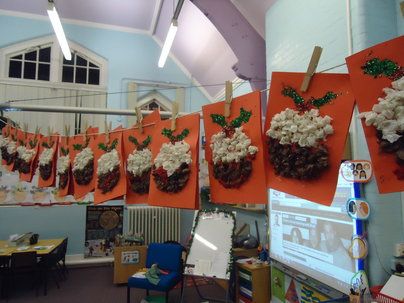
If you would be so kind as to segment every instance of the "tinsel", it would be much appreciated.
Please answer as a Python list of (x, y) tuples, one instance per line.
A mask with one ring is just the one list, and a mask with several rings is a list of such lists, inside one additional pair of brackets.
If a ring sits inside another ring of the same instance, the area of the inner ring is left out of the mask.
[(115, 139), (110, 145), (102, 143), (100, 143), (98, 144), (98, 148), (106, 152), (109, 152), (116, 148), (116, 147), (118, 143), (118, 139)]
[(184, 140), (188, 135), (189, 133), (189, 129), (187, 129), (187, 128), (182, 131), (181, 134), (180, 134), (176, 136), (173, 135), (173, 131), (169, 129), (165, 128), (164, 128), (161, 133), (161, 134), (169, 139), (172, 143)]

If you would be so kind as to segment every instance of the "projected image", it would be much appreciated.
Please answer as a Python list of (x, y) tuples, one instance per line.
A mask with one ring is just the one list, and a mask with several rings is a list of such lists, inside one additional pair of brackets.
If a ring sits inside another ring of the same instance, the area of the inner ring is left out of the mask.
[(269, 209), (271, 232), (271, 248), (270, 253), (272, 258), (322, 282), (342, 292), (349, 293), (350, 281), (352, 277), (358, 269), (357, 261), (350, 257), (349, 252), (352, 237), (356, 232), (356, 221), (347, 214), (347, 201), (351, 198), (356, 196), (353, 183), (347, 182), (342, 177), (338, 179), (338, 184), (333, 202), (330, 207), (318, 204), (281, 192), (271, 189)]
[(290, 250), (288, 253), (292, 256), (295, 251), (300, 259), (306, 261), (305, 256), (320, 260), (341, 268), (351, 271), (355, 270), (355, 261), (349, 257), (348, 250), (351, 241), (340, 236), (339, 233), (346, 234), (352, 230), (351, 226), (341, 223), (310, 218), (304, 218), (307, 220), (301, 221), (305, 219), (291, 215), (284, 215), (283, 220), (283, 245), (285, 249)]

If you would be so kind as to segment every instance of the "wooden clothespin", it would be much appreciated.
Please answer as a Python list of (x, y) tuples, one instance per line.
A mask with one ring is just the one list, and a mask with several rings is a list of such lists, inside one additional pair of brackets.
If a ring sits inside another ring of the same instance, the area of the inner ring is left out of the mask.
[(230, 117), (231, 113), (231, 106), (233, 90), (232, 83), (231, 81), (226, 81), (225, 86), (225, 106), (224, 115), (226, 118)]
[(109, 124), (106, 120), (105, 123), (105, 134), (106, 134), (105, 138), (106, 144), (109, 144), (110, 140), (110, 131), (112, 127), (112, 123), (110, 120)]
[(27, 140), (28, 134), (28, 125), (27, 123), (23, 123), (24, 136), (25, 140)]
[(141, 134), (142, 132), (143, 134), (143, 130), (142, 123), (143, 117), (141, 111), (142, 110), (138, 107), (136, 107), (136, 111), (137, 121), (137, 126)]
[(66, 139), (66, 143), (68, 146), (69, 142), (70, 126), (71, 125), (65, 125), (64, 128), (64, 132)]
[(322, 47), (318, 46), (315, 46), (312, 54), (311, 59), (309, 64), (305, 75), (300, 89), (302, 92), (306, 92), (310, 84), (311, 79), (315, 72), (322, 53)]
[(48, 132), (48, 137), (51, 137), (53, 132), (53, 128), (48, 126), (48, 130), (47, 128)]
[(174, 101), (172, 105), (172, 113), (171, 126), (171, 130), (174, 131), (176, 130), (176, 119), (178, 115), (179, 107), (179, 105), (177, 101)]
[(86, 120), (84, 123), (84, 130), (83, 134), (87, 135), (88, 123)]
[(38, 135), (40, 131), (40, 127), (36, 126), (35, 133), (35, 135)]

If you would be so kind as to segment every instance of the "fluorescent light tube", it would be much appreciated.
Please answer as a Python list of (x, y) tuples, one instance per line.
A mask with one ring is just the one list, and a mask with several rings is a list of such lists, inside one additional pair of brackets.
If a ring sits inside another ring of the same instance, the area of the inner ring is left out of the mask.
[(158, 63), (158, 67), (160, 68), (164, 67), (167, 58), (169, 53), (176, 34), (178, 27), (178, 25), (177, 20), (173, 19), (166, 37), (162, 50)]
[(216, 246), (198, 234), (196, 232), (194, 238), (199, 241), (211, 249), (216, 251), (218, 249), (217, 246)]
[(71, 52), (66, 39), (60, 19), (56, 10), (56, 8), (53, 2), (49, 2), (47, 12), (56, 35), (63, 54), (66, 60), (70, 61), (71, 59)]

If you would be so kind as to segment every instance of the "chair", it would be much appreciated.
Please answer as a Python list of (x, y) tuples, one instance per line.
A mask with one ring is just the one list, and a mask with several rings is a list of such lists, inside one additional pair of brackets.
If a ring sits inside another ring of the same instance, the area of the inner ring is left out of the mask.
[(153, 290), (165, 292), (165, 302), (168, 302), (169, 291), (181, 281), (182, 283), (182, 274), (183, 270), (182, 265), (182, 254), (183, 248), (181, 245), (173, 244), (151, 243), (148, 247), (146, 261), (146, 267), (149, 268), (156, 263), (160, 269), (168, 271), (168, 274), (161, 274), (159, 283), (155, 285), (151, 283), (145, 278), (130, 277), (128, 280), (127, 291), (127, 303), (130, 303), (130, 288), (137, 288), (146, 289), (147, 296), (149, 294), (149, 290)]
[(46, 297), (47, 293), (48, 277), (50, 273), (58, 289), (60, 288), (55, 271), (59, 274), (59, 270), (58, 261), (63, 251), (63, 249), (62, 245), (60, 245), (50, 253), (47, 255), (42, 257), (39, 263), (39, 266), (41, 270), (42, 279), (44, 283), (44, 294)]
[[(33, 286), (38, 284), (40, 278), (38, 265), (37, 260), (37, 255), (36, 251), (29, 251), (27, 252), (20, 252), (11, 254), (10, 263), (9, 269), (8, 269), (6, 274), (7, 284), (10, 282), (12, 283), (12, 288), (14, 288), (15, 280), (16, 276), (32, 275)], [(6, 287), (6, 296), (9, 297), (7, 292), (9, 288), (8, 285)]]
[(56, 264), (60, 272), (65, 279), (66, 277), (66, 273), (68, 273), (68, 271), (65, 262), (67, 250), (68, 240), (68, 238), (65, 238), (62, 243), (59, 250), (58, 251), (57, 260), (57, 264)]

